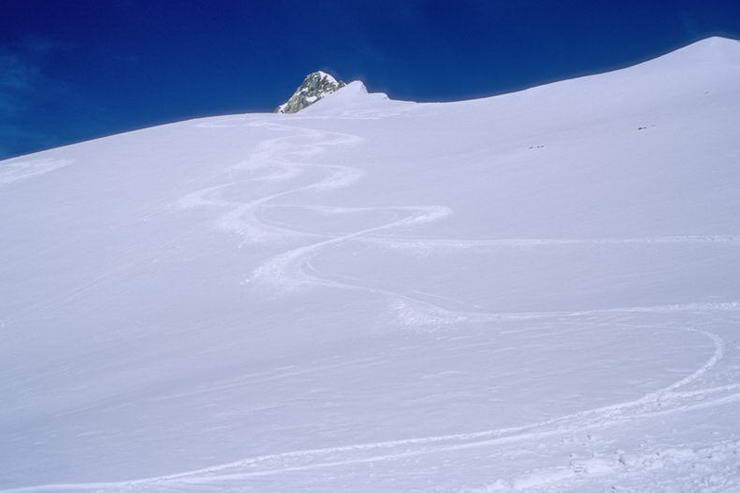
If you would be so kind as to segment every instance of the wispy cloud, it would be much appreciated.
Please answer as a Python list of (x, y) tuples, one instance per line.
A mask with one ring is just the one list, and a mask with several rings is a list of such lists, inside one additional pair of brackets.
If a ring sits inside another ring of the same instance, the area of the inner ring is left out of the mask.
[(23, 116), (32, 109), (35, 102), (39, 100), (39, 94), (52, 85), (44, 72), (44, 67), (50, 54), (59, 49), (61, 45), (42, 38), (29, 38), (22, 40), (0, 45), (0, 159), (16, 152), (19, 142), (30, 138), (34, 135), (23, 124)]
[(29, 64), (16, 54), (9, 51), (0, 49), (0, 87), (7, 90), (21, 90), (28, 89), (39, 76), (39, 70), (37, 66)]
[(60, 47), (57, 44), (41, 38), (30, 38), (19, 41), (0, 45), (0, 100), (5, 103), (6, 111), (10, 110), (13, 106), (22, 104), (24, 98), (31, 94), (33, 90), (46, 81), (43, 71), (43, 66), (49, 54)]

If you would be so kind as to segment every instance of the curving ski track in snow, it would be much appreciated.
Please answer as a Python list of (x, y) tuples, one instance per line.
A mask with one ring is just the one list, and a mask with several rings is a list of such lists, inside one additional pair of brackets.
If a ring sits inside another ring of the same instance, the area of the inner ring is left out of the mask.
[[(357, 144), (363, 140), (357, 136), (268, 122), (252, 121), (246, 125), (288, 134), (264, 141), (248, 159), (233, 168), (239, 174), (249, 173), (249, 177), (207, 187), (184, 196), (177, 205), (184, 208), (214, 208), (223, 210), (216, 222), (219, 227), (240, 237), (243, 244), (313, 239), (311, 243), (289, 249), (265, 261), (246, 277), (251, 288), (274, 296), (303, 287), (318, 286), (365, 291), (388, 298), (390, 307), (410, 309), (440, 323), (481, 322), (512, 318), (544, 318), (612, 313), (692, 311), (697, 312), (740, 311), (740, 303), (695, 303), (659, 306), (642, 306), (572, 312), (495, 313), (451, 308), (455, 300), (370, 286), (357, 279), (325, 276), (313, 267), (311, 260), (328, 249), (349, 241), (363, 241), (389, 248), (428, 249), (432, 248), (543, 247), (556, 245), (607, 244), (613, 245), (690, 243), (695, 244), (740, 244), (740, 236), (732, 235), (597, 239), (497, 239), (487, 240), (393, 237), (393, 229), (437, 221), (451, 215), (454, 211), (442, 205), (433, 205), (342, 208), (306, 205), (307, 210), (321, 209), (325, 213), (379, 212), (392, 214), (394, 219), (380, 225), (334, 235), (299, 230), (262, 219), (260, 212), (276, 205), (279, 199), (305, 192), (325, 192), (352, 185), (362, 178), (363, 171), (347, 166), (318, 164), (311, 161), (330, 147)], [(700, 384), (723, 359), (729, 350), (724, 340), (712, 332), (693, 328), (661, 327), (699, 334), (712, 342), (713, 351), (703, 364), (689, 375), (637, 399), (596, 408), (521, 426), (485, 430), (474, 432), (352, 444), (337, 447), (310, 449), (250, 457), (230, 463), (174, 474), (128, 481), (44, 485), (0, 490), (4, 493), (84, 491), (111, 492), (138, 491), (233, 491), (234, 485), (256, 478), (293, 472), (319, 470), (355, 464), (377, 463), (430, 454), (540, 440), (626, 424), (642, 420), (740, 402), (740, 382), (717, 385)], [(632, 460), (631, 469), (615, 460), (599, 467), (598, 461), (567, 470), (555, 468), (499, 484), (502, 491), (552, 486), (557, 490), (559, 483), (620, 472), (643, 473), (651, 468), (650, 458), (661, 451), (643, 451), (642, 460)], [(246, 201), (225, 198), (225, 192), (256, 182), (285, 183), (311, 173), (319, 173), (320, 179)], [(740, 450), (738, 442), (716, 444), (716, 450)]]

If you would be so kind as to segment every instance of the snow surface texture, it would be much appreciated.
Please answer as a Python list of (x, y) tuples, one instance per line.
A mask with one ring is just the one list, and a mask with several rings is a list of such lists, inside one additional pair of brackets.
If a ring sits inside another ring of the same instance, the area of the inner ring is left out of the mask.
[(193, 120), (82, 143), (0, 163), (0, 362), (0, 492), (224, 492), (533, 491), (687, 492), (740, 491), (740, 44), (714, 37), (635, 67), (486, 99), (444, 104), (416, 104), (388, 100), (355, 82), (296, 115), (248, 114)]

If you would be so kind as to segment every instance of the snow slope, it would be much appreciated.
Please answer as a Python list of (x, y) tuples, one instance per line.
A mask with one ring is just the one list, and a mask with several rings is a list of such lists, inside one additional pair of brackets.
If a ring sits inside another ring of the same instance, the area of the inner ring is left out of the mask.
[(739, 491), (740, 479), (740, 43), (713, 37), (652, 61), (615, 72), (565, 81), (493, 98), (442, 104), (417, 104), (390, 100), (354, 83), (295, 115), (247, 114), (193, 120), (123, 134), (0, 162), (0, 492), (4, 492), (533, 491)]

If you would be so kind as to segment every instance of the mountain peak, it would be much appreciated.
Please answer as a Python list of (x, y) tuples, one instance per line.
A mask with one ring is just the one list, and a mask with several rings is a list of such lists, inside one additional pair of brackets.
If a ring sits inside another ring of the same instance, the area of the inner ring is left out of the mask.
[(330, 74), (322, 71), (316, 71), (307, 75), (302, 83), (293, 94), (290, 99), (276, 108), (275, 112), (280, 113), (295, 113), (307, 107), (321, 99), (325, 96), (333, 93), (347, 85), (343, 82), (338, 80)]

